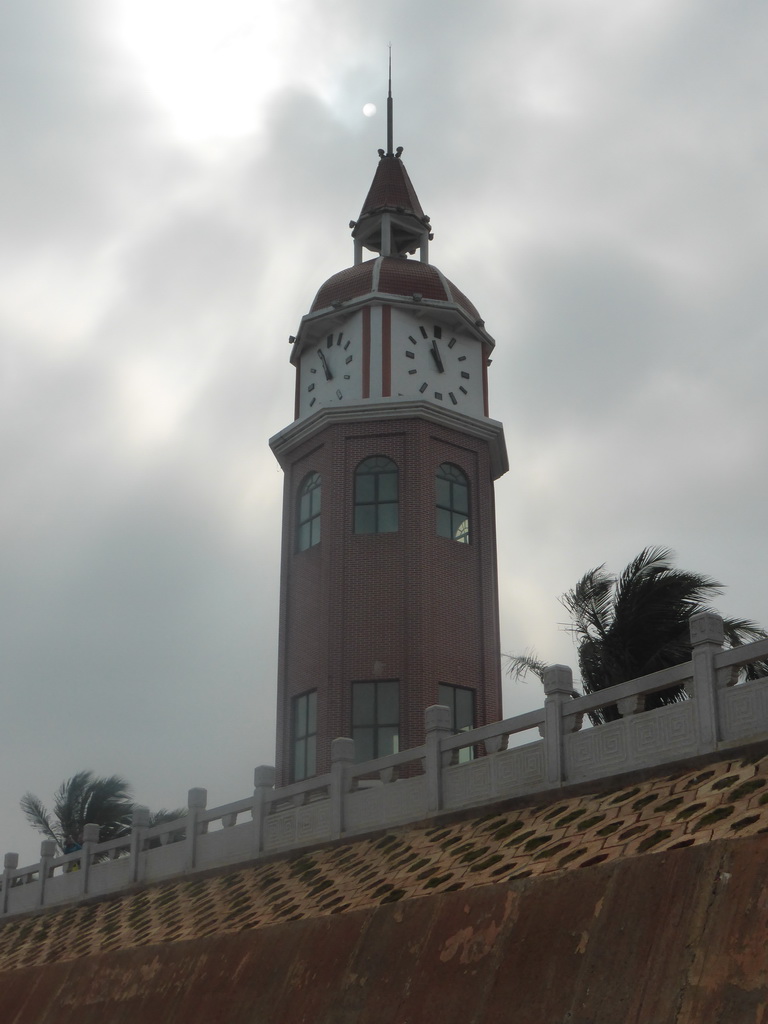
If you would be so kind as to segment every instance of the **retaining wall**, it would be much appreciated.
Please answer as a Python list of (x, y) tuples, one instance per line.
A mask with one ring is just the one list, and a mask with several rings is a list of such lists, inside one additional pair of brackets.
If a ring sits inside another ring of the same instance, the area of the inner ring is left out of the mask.
[(768, 965), (764, 948), (768, 924), (768, 839), (758, 836), (631, 858), (554, 876), (443, 893), (351, 913), (286, 923), (250, 932), (131, 949), (0, 974), (0, 1020), (9, 1024), (259, 1024), (530, 1024), (761, 1024), (768, 1019)]

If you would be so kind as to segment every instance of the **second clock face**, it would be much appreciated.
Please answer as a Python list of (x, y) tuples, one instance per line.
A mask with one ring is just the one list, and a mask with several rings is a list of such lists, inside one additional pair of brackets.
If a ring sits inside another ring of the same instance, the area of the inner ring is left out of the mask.
[(403, 337), (398, 338), (393, 346), (393, 357), (399, 390), (406, 396), (422, 395), (426, 399), (453, 407), (465, 405), (480, 391), (480, 374), (476, 364), (476, 351), (478, 347), (436, 324), (418, 324)]
[(302, 405), (308, 411), (313, 411), (319, 405), (325, 405), (331, 402), (340, 402), (349, 396), (355, 368), (356, 347), (353, 343), (353, 339), (342, 331), (328, 334), (320, 343), (307, 350), (303, 357), (303, 388)]

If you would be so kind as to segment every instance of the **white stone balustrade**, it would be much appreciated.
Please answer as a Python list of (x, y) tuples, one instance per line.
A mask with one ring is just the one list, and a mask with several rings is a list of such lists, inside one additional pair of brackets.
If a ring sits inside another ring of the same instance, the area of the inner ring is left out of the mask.
[[(331, 772), (275, 790), (275, 769), (266, 765), (255, 769), (253, 795), (210, 810), (205, 789), (190, 789), (186, 816), (150, 828), (148, 809), (136, 807), (130, 834), (99, 844), (97, 825), (86, 825), (82, 851), (58, 856), (51, 840), (43, 840), (38, 864), (19, 867), (17, 854), (6, 853), (0, 884), (0, 918), (28, 913), (223, 866), (250, 863), (262, 857), (430, 818), (439, 813), (552, 790), (568, 785), (677, 761), (768, 738), (768, 678), (740, 682), (745, 666), (768, 659), (768, 639), (731, 650), (722, 650), (722, 619), (708, 612), (691, 618), (692, 660), (589, 696), (577, 696), (569, 667), (552, 665), (544, 675), (545, 704), (541, 709), (455, 735), (451, 734), (449, 709), (436, 705), (425, 710), (426, 741), (422, 746), (364, 763), (354, 763), (354, 741), (345, 737), (333, 741)], [(644, 712), (646, 696), (673, 686), (683, 686), (689, 700)], [(586, 715), (608, 705), (618, 708), (620, 719), (597, 726), (581, 728)], [(515, 746), (515, 738), (530, 732), (539, 737)], [(473, 757), (459, 764), (459, 751), (471, 748)]]

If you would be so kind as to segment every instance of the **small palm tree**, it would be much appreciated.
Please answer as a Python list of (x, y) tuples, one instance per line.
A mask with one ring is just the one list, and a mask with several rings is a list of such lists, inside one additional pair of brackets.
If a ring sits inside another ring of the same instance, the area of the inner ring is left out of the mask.
[(75, 844), (81, 845), (84, 826), (89, 823), (98, 824), (100, 828), (99, 841), (103, 842), (124, 834), (129, 830), (134, 806), (130, 784), (120, 776), (96, 777), (92, 771), (81, 771), (62, 783), (54, 795), (53, 809), (50, 813), (37, 796), (28, 792), (20, 799), (21, 808), (31, 825), (47, 837), (54, 840), (61, 851)]
[[(82, 844), (84, 826), (89, 823), (100, 825), (99, 843), (126, 835), (130, 830), (135, 805), (132, 796), (132, 788), (126, 780), (116, 775), (100, 778), (90, 771), (81, 771), (63, 782), (54, 795), (53, 809), (50, 813), (37, 796), (28, 792), (20, 800), (21, 808), (30, 824), (38, 831), (55, 842), (62, 853)], [(172, 811), (162, 810), (150, 814), (150, 826), (183, 817), (186, 812), (183, 808)]]
[[(709, 577), (677, 569), (672, 564), (672, 554), (667, 548), (647, 547), (617, 576), (608, 572), (603, 565), (589, 571), (560, 599), (573, 620), (568, 627), (574, 636), (584, 692), (591, 693), (690, 660), (692, 650), (689, 632), (689, 619), (693, 614), (709, 609), (709, 600), (723, 591), (723, 585)], [(735, 647), (767, 636), (766, 632), (749, 620), (729, 618), (724, 620), (726, 645)], [(508, 672), (516, 679), (530, 671), (541, 677), (545, 664), (534, 654), (509, 657)], [(685, 690), (678, 686), (648, 696), (645, 707), (654, 708), (686, 699)], [(618, 719), (616, 706), (597, 711), (591, 716), (594, 723)], [(761, 663), (746, 670), (749, 678), (768, 673), (768, 664)]]

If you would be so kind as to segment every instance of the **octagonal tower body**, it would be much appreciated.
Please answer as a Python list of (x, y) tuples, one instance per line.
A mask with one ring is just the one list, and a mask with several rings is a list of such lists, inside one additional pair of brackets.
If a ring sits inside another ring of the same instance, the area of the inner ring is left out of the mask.
[[(473, 304), (427, 259), (431, 229), (398, 153), (381, 153), (374, 180), (354, 229), (355, 263), (323, 283), (293, 342), (291, 359), (296, 371), (295, 421), (269, 441), (285, 473), (281, 579), (277, 727), (278, 784), (284, 785), (329, 770), (332, 739), (352, 735), (359, 761), (423, 743), (425, 707), (447, 702), (458, 730), (501, 718), (501, 693), (495, 520), (493, 481), (508, 469), (502, 426), (488, 416), (488, 363), (494, 344)], [(377, 255), (364, 261), (364, 248)]]

